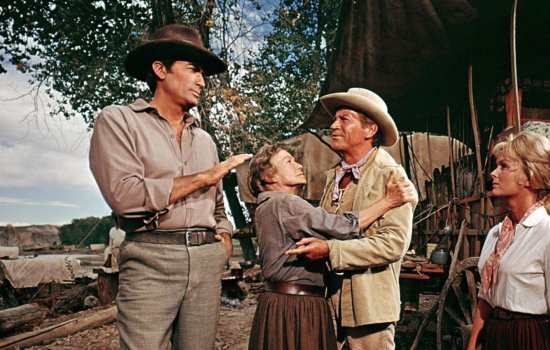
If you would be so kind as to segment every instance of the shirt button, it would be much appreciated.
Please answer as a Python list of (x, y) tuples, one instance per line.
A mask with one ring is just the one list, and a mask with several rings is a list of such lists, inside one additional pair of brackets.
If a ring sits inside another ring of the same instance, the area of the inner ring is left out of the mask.
[(174, 135), (170, 135), (171, 138), (174, 138)]

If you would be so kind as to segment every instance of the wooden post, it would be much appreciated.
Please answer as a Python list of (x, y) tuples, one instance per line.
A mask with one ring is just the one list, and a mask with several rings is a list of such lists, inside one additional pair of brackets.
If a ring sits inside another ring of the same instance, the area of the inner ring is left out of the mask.
[(31, 304), (26, 304), (12, 308), (0, 311), (0, 334), (3, 334), (10, 330), (41, 321), (45, 317), (47, 313), (47, 309), (44, 307), (42, 307), (35, 303)]
[(517, 0), (514, 0), (511, 13), (510, 30), (510, 39), (511, 61), (511, 73), (513, 94), (514, 98), (515, 129), (516, 133), (521, 131), (521, 108), (520, 103), (518, 83), (517, 78), (517, 66), (516, 43), (516, 24), (517, 4)]
[(447, 132), (448, 132), (449, 154), (450, 173), (451, 179), (451, 193), (452, 197), (451, 201), (456, 198), (456, 184), (455, 177), (454, 160), (455, 162), (454, 155), (454, 144), (452, 136), (451, 127), (450, 112), (450, 108), (447, 104), (446, 110)]
[(101, 305), (110, 305), (116, 300), (116, 296), (118, 291), (118, 272), (112, 272), (110, 273), (106, 272), (102, 269), (100, 269), (96, 272), (96, 269), (93, 271), (98, 273), (98, 294), (99, 300)]
[[(473, 87), (473, 78), (472, 65), (470, 64), (468, 68), (468, 83), (469, 97), (472, 127), (474, 138), (476, 159), (477, 163), (477, 167), (480, 190), (480, 211), (482, 216), (486, 214), (485, 211), (485, 178), (484, 171), (481, 158), (480, 149), (480, 142), (479, 128), (474, 96)], [(483, 225), (482, 229), (485, 229), (485, 221), (483, 221)]]

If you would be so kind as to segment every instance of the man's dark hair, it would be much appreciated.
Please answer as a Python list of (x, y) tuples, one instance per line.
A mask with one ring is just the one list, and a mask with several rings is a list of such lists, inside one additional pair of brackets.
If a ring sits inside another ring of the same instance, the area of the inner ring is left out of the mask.
[[(146, 79), (146, 82), (151, 92), (154, 94), (156, 89), (157, 83), (159, 79), (157, 75), (154, 72), (151, 66), (149, 66), (149, 68)], [(170, 72), (172, 66), (175, 62), (175, 60), (159, 60), (166, 68), (168, 72)]]
[(265, 185), (269, 183), (265, 181), (265, 175), (274, 175), (274, 168), (270, 161), (273, 156), (282, 150), (289, 151), (290, 147), (282, 143), (276, 143), (276, 144), (264, 146), (258, 152), (252, 159), (249, 166), (250, 170), (248, 178), (248, 184), (251, 192), (256, 198), (260, 193), (265, 191)]

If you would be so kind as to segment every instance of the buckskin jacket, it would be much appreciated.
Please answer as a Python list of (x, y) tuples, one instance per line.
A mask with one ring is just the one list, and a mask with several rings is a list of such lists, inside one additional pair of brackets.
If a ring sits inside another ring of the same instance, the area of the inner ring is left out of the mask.
[[(330, 250), (328, 280), (327, 278), (328, 294), (334, 301), (339, 299), (339, 326), (349, 327), (398, 321), (400, 313), (399, 273), (402, 258), (409, 247), (412, 235), (413, 213), (419, 198), (415, 192), (415, 200), (397, 208), (393, 208), (361, 232), (362, 238), (343, 241), (334, 239), (327, 242)], [(379, 148), (360, 170), (361, 174), (351, 205), (354, 211), (368, 207), (385, 195), (386, 182), (391, 171), (395, 172), (397, 180), (408, 177), (403, 168), (384, 150)], [(327, 171), (327, 181), (321, 205), (326, 209), (334, 213), (335, 207), (331, 203), (336, 167)], [(337, 210), (349, 209), (344, 207)]]

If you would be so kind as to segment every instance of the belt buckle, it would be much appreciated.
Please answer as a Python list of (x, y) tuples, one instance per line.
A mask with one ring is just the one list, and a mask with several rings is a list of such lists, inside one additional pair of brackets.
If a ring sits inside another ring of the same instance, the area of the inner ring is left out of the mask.
[[(196, 239), (196, 242), (192, 241), (191, 237), (195, 237), (197, 238), (199, 237), (195, 234), (198, 232), (192, 231), (186, 231), (185, 234), (186, 244), (189, 246), (197, 246), (201, 245), (201, 243), (199, 239)], [(196, 235), (191, 235), (194, 234)]]
[(194, 245), (191, 242), (190, 237), (190, 233), (191, 235), (192, 231), (185, 231), (185, 241), (186, 245), (190, 246)]

